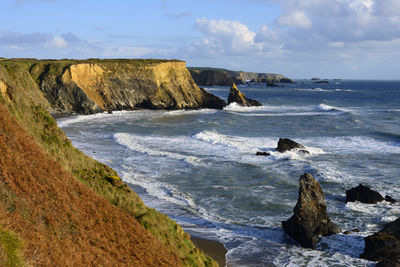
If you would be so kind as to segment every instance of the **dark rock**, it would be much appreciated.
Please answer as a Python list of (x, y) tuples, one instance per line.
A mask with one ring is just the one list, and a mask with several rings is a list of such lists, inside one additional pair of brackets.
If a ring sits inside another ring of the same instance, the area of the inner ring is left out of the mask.
[(344, 232), (343, 233), (343, 234), (348, 235), (352, 233), (360, 232), (360, 230), (358, 229), (351, 229), (353, 230), (348, 230)]
[(387, 195), (385, 197), (385, 201), (395, 204), (393, 203), (397, 203), (397, 200), (393, 199), (391, 196)]
[(261, 151), (259, 151), (255, 154), (258, 156), (270, 156), (271, 154), (267, 152)]
[(197, 85), (204, 86), (210, 86), (214, 85), (221, 86), (229, 86), (232, 84), (233, 80), (229, 75), (221, 70), (195, 70), (189, 69), (190, 72), (193, 78)]
[(315, 246), (318, 241), (320, 235), (326, 236), (339, 233), (340, 229), (331, 221), (327, 214), (326, 209), (327, 209), (323, 192), (318, 182), (313, 177), (311, 174), (306, 173), (300, 177), (299, 184), (299, 194), (297, 203), (293, 210), (294, 212), (293, 216), (286, 221), (282, 221), (282, 226), (285, 232), (302, 246), (306, 248), (315, 248)]
[(319, 80), (321, 81), (316, 81), (313, 83), (318, 84), (326, 84), (330, 83), (326, 80)]
[(249, 107), (250, 106), (262, 106), (262, 104), (255, 100), (250, 99), (246, 98), (244, 94), (238, 89), (235, 83), (233, 83), (230, 89), (230, 93), (228, 99), (228, 104), (235, 102), (243, 106)]
[[(365, 244), (364, 253), (359, 256), (362, 258), (367, 259), (373, 261), (383, 261), (382, 264), (389, 262), (396, 262), (396, 260), (398, 264), (400, 253), (400, 217), (394, 221), (386, 224), (382, 230), (370, 236), (364, 238)], [(388, 266), (393, 266), (392, 264)]]
[(113, 114), (113, 111), (111, 110), (107, 110), (108, 115), (109, 114)]
[(281, 78), (279, 82), (282, 83), (294, 83), (294, 81), (288, 78), (282, 78), (282, 80)]
[(283, 153), (283, 152), (292, 150), (293, 149), (301, 149), (305, 152), (309, 154), (309, 153), (305, 148), (304, 146), (290, 139), (284, 138), (280, 138), (278, 142), (278, 146), (276, 149), (276, 151)]
[(204, 108), (217, 109), (223, 109), (225, 106), (226, 108), (226, 102), (220, 98), (210, 93), (204, 89), (202, 88), (200, 88), (203, 94), (203, 100), (202, 98)]
[(386, 259), (381, 261), (376, 264), (376, 267), (400, 267), (400, 257), (396, 258), (398, 259), (388, 260)]
[(350, 189), (346, 191), (346, 202), (353, 202), (358, 201), (363, 203), (372, 204), (383, 201), (384, 199), (381, 194), (373, 190), (372, 190), (368, 187), (364, 186), (361, 184), (358, 186)]

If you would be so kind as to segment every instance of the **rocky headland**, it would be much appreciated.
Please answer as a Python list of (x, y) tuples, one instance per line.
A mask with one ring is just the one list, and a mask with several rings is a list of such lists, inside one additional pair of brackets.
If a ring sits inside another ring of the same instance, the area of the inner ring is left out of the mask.
[(239, 84), (243, 84), (247, 82), (265, 83), (268, 86), (275, 86), (275, 83), (292, 83), (294, 81), (280, 74), (268, 73), (261, 73), (226, 70), (228, 69), (212, 68), (190, 67), (188, 68), (195, 82), (200, 86), (210, 86), (214, 85), (223, 86), (231, 86), (232, 83)]
[[(34, 93), (43, 95), (46, 106), (52, 114), (60, 115), (67, 114), (89, 114), (106, 111), (119, 110), (129, 110), (141, 108), (152, 109), (187, 109), (210, 108), (222, 109), (225, 105), (224, 101), (196, 85), (192, 78), (183, 61), (171, 60), (101, 60), (94, 59), (88, 60), (62, 60), (58, 61), (50, 60), (18, 59), (16, 60), (3, 60), (0, 67), (4, 71), (9, 70), (13, 73), (24, 76), (36, 85), (30, 87), (39, 91)], [(7, 84), (7, 80), (2, 78), (2, 82)]]

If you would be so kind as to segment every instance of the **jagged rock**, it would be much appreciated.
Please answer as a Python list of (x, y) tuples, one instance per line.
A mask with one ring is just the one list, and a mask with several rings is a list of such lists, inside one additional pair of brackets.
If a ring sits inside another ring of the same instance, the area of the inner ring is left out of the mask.
[(358, 229), (351, 229), (353, 230), (348, 230), (344, 232), (343, 233), (343, 234), (348, 235), (352, 233), (360, 232), (360, 230)]
[(257, 154), (255, 155), (260, 156), (270, 156), (270, 153), (262, 151), (259, 151), (255, 153)]
[[(366, 259), (374, 261), (382, 261), (382, 264), (389, 262), (396, 262), (396, 260), (398, 265), (400, 253), (400, 217), (394, 221), (386, 224), (382, 230), (370, 236), (364, 238), (365, 242), (365, 246), (364, 253), (360, 255), (360, 257)], [(392, 264), (388, 266), (393, 266)]]
[(280, 138), (278, 142), (278, 146), (276, 149), (276, 151), (283, 153), (284, 152), (289, 151), (293, 149), (300, 149), (305, 153), (309, 153), (305, 148), (304, 146), (290, 139), (286, 138)]
[(387, 195), (385, 197), (385, 201), (395, 204), (393, 203), (397, 203), (397, 200), (393, 199), (391, 196)]
[(306, 173), (300, 177), (299, 184), (299, 194), (297, 203), (293, 210), (294, 213), (292, 217), (286, 221), (282, 221), (282, 226), (285, 232), (302, 246), (306, 248), (315, 248), (315, 246), (318, 241), (320, 235), (326, 236), (339, 233), (340, 231), (339, 227), (334, 224), (327, 215), (326, 209), (327, 209), (323, 192), (318, 182), (313, 177), (311, 174)]
[(373, 190), (372, 190), (368, 187), (361, 184), (358, 186), (350, 189), (346, 191), (346, 202), (353, 202), (358, 201), (363, 203), (372, 204), (383, 201), (384, 199), (381, 194)]
[(228, 99), (228, 104), (235, 102), (243, 106), (248, 106), (246, 107), (253, 106), (262, 106), (262, 104), (255, 100), (250, 99), (246, 98), (244, 94), (238, 89), (235, 83), (233, 83), (230, 89), (230, 93)]

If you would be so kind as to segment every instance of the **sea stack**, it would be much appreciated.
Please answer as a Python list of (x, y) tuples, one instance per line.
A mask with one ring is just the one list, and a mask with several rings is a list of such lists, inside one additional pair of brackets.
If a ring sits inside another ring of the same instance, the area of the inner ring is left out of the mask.
[(299, 243), (302, 247), (314, 249), (318, 241), (320, 235), (326, 236), (339, 233), (340, 232), (340, 228), (330, 220), (326, 212), (327, 208), (325, 201), (324, 194), (318, 182), (313, 177), (311, 174), (305, 173), (300, 177), (299, 184), (299, 194), (297, 203), (293, 210), (294, 212), (293, 216), (286, 221), (281, 222), (284, 230), (288, 235)]
[(250, 99), (246, 98), (244, 94), (238, 89), (235, 83), (233, 83), (230, 89), (230, 93), (228, 99), (228, 105), (234, 102), (246, 107), (255, 106), (262, 106), (262, 104), (255, 100)]

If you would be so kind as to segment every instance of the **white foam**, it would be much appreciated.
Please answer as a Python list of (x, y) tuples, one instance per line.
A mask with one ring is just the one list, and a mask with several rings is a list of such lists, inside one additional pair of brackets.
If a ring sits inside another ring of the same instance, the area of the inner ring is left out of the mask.
[[(170, 158), (184, 161), (191, 164), (201, 164), (201, 160), (194, 156), (189, 156), (174, 152), (166, 151), (161, 148), (157, 147), (151, 147), (151, 144), (145, 145), (140, 144), (138, 136), (126, 133), (115, 133), (114, 136), (115, 141), (120, 144), (127, 147), (132, 150), (138, 152), (154, 156), (166, 157)], [(145, 137), (141, 139), (142, 141)]]
[(146, 190), (148, 194), (161, 200), (167, 201), (174, 204), (182, 206), (195, 206), (193, 199), (189, 196), (180, 192), (173, 186), (169, 184), (162, 183), (155, 181), (136, 172), (130, 167), (124, 166), (131, 171), (127, 172), (128, 171), (122, 171), (122, 179), (126, 182), (133, 184), (138, 185)]
[(179, 110), (169, 111), (164, 113), (163, 116), (177, 116), (188, 115), (205, 114), (214, 114), (220, 112), (219, 110), (213, 109), (200, 109), (196, 110)]
[(317, 146), (323, 150), (327, 152), (338, 154), (357, 154), (361, 153), (370, 154), (384, 154), (389, 153), (400, 154), (400, 146), (398, 143), (382, 141), (371, 137), (359, 136), (353, 136), (347, 137), (315, 137), (309, 140), (313, 145)]
[(313, 88), (302, 88), (300, 89), (294, 89), (294, 91), (305, 92), (324, 92), (328, 93), (341, 92), (353, 92), (353, 90), (349, 89), (341, 89), (337, 88), (335, 89), (331, 89)]

